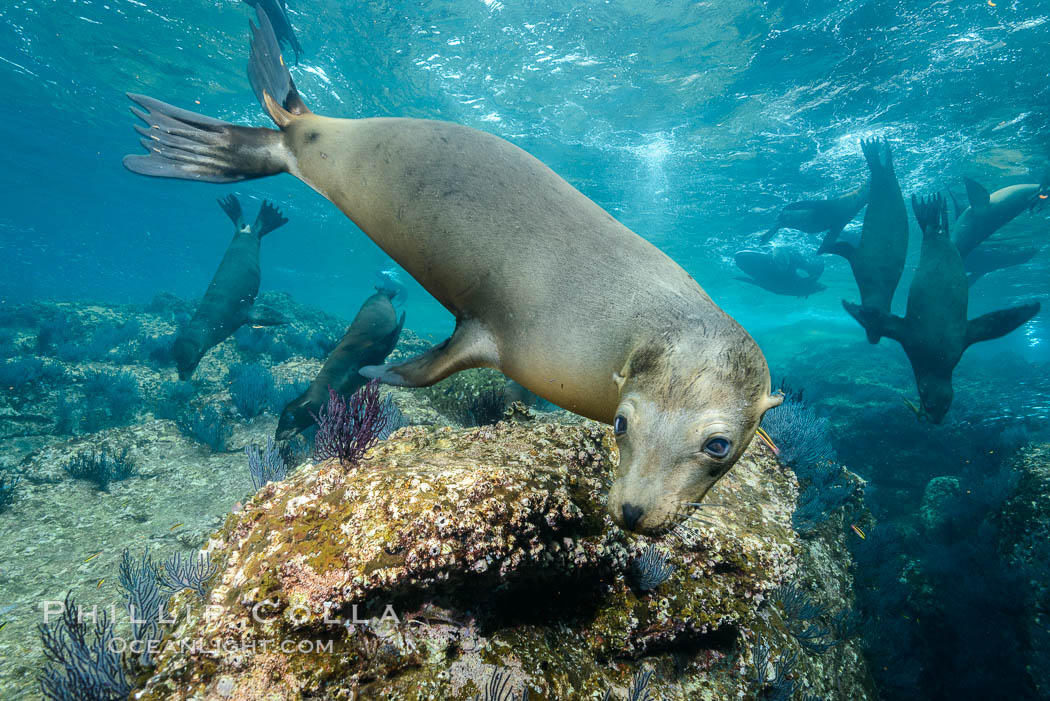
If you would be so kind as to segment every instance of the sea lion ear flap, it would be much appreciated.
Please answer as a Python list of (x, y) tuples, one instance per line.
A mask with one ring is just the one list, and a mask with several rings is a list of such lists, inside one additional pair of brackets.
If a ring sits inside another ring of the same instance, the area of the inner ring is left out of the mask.
[(762, 409), (763, 413), (768, 410), (779, 406), (783, 403), (785, 397), (783, 393), (778, 392), (767, 395), (762, 403)]
[(612, 377), (618, 388), (618, 390), (622, 391), (630, 370), (630, 359), (619, 372), (614, 372)]

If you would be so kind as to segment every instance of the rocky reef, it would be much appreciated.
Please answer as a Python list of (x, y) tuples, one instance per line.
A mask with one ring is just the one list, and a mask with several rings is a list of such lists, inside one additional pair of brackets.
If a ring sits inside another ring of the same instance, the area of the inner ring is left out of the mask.
[(647, 539), (628, 537), (604, 514), (605, 495), (617, 461), (611, 434), (598, 424), (502, 422), (477, 428), (407, 427), (377, 447), (364, 465), (349, 469), (333, 461), (303, 467), (285, 482), (267, 484), (209, 540), (206, 549), (220, 569), (203, 604), (186, 593), (176, 599), (177, 622), (164, 637), (156, 665), (134, 696), (143, 699), (282, 699), (327, 698), (468, 699), (479, 693), (495, 671), (507, 674), (513, 689), (527, 688), (533, 699), (600, 699), (608, 688), (621, 695), (637, 671), (654, 671), (650, 691), (660, 699), (772, 698), (783, 691), (829, 698), (872, 699), (867, 671), (854, 641), (841, 640), (819, 654), (801, 650), (784, 612), (770, 601), (778, 587), (788, 581), (835, 609), (849, 606), (849, 586), (841, 527), (802, 541), (790, 527), (798, 489), (794, 475), (757, 442), (715, 490), (679, 538), (658, 543), (672, 568), (668, 578), (647, 592), (638, 586), (635, 570)]

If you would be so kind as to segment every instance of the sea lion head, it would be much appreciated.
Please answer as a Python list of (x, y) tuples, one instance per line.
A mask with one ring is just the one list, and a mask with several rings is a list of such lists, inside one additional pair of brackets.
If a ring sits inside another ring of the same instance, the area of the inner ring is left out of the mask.
[(176, 339), (173, 345), (173, 354), (178, 372), (180, 381), (189, 380), (203, 356), (201, 352), (201, 344), (184, 334), (180, 334)]
[(933, 375), (924, 375), (916, 378), (920, 401), (922, 414), (920, 418), (924, 418), (935, 424), (940, 424), (949, 410), (953, 397), (953, 390), (951, 378), (945, 378)]
[(613, 376), (621, 391), (613, 426), (619, 450), (619, 468), (608, 498), (608, 512), (621, 528), (658, 535), (672, 529), (699, 504), (711, 487), (735, 464), (750, 443), (765, 411), (780, 404), (783, 397), (771, 395), (769, 373), (764, 356), (750, 337), (740, 327), (738, 334), (731, 334), (729, 339), (708, 337), (697, 342), (663, 339), (636, 348), (622, 371)]

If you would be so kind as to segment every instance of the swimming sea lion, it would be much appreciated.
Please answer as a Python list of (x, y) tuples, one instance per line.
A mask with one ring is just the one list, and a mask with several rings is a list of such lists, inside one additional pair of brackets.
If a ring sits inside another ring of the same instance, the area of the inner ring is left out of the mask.
[(970, 204), (958, 217), (956, 224), (955, 242), (964, 260), (983, 241), (1026, 209), (1031, 208), (1042, 201), (1047, 193), (1047, 187), (1039, 184), (1019, 184), (1000, 189), (990, 195), (985, 188), (972, 179), (964, 178), (967, 194)]
[[(890, 310), (892, 300), (904, 268), (908, 242), (908, 218), (902, 194), (894, 170), (890, 148), (885, 140), (871, 139), (860, 142), (871, 172), (869, 202), (865, 213), (861, 237), (856, 246), (840, 240), (828, 247), (828, 252), (842, 256), (849, 262), (859, 289), (861, 305), (887, 314)], [(880, 338), (872, 328), (867, 330), (867, 337), (870, 343), (877, 343)]]
[(967, 273), (968, 286), (971, 286), (982, 277), (991, 272), (1027, 263), (1039, 253), (1040, 247), (1013, 248), (1006, 246), (982, 246), (971, 252), (964, 260), (964, 266)]
[(280, 416), (275, 438), (279, 440), (288, 440), (315, 423), (315, 417), (329, 398), (329, 387), (344, 396), (350, 396), (369, 381), (358, 372), (362, 366), (382, 363), (395, 347), (404, 323), (404, 314), (398, 319), (392, 300), (397, 291), (381, 288), (365, 301), (337, 346), (332, 352), (307, 390), (284, 408)]
[(261, 207), (254, 224), (250, 227), (244, 223), (240, 203), (231, 195), (218, 203), (235, 224), (235, 233), (202, 299), (190, 321), (180, 329), (174, 342), (173, 351), (180, 380), (188, 380), (206, 352), (226, 339), (244, 324), (271, 325), (284, 321), (253, 308), (260, 284), (260, 271), (259, 258), (261, 237), (288, 222), (276, 207), (265, 201)]
[(793, 229), (809, 233), (826, 233), (818, 252), (823, 254), (838, 237), (842, 230), (868, 202), (871, 181), (841, 196), (820, 200), (807, 200), (789, 204), (781, 210), (773, 227), (760, 237), (761, 243), (767, 243), (783, 228)]
[(902, 345), (912, 366), (921, 402), (921, 415), (939, 424), (949, 409), (953, 397), (952, 374), (964, 351), (974, 343), (1000, 337), (1012, 331), (1033, 317), (1041, 306), (1036, 302), (1009, 309), (989, 313), (967, 321), (968, 291), (962, 259), (948, 235), (948, 214), (945, 200), (938, 195), (921, 202), (912, 197), (913, 208), (923, 236), (920, 259), (909, 293), (906, 316), (902, 318), (868, 307), (863, 307), (843, 301), (844, 308), (870, 333), (892, 338)]
[(306, 108), (281, 60), (268, 20), (260, 13), (248, 72), (258, 95), (281, 130), (242, 127), (185, 111), (146, 97), (130, 96), (150, 112), (134, 111), (150, 125), (143, 143), (151, 154), (125, 157), (127, 168), (146, 175), (223, 182), (289, 172), (315, 188), (335, 204), (457, 318), (452, 337), (419, 356), (397, 364), (361, 368), (364, 375), (402, 386), (428, 386), (464, 368), (493, 367), (542, 397), (570, 411), (613, 425), (620, 451), (619, 473), (608, 500), (611, 517), (629, 529), (653, 533), (671, 529), (737, 460), (753, 438), (763, 413), (783, 400), (771, 394), (767, 363), (756, 343), (681, 267), (646, 240), (632, 232), (535, 158), (499, 137), (457, 124), (408, 118), (332, 119), (315, 115)]
[(739, 277), (735, 279), (753, 284), (776, 294), (789, 296), (806, 297), (827, 288), (818, 281), (824, 270), (824, 263), (817, 258), (807, 257), (796, 247), (779, 247), (770, 252), (747, 250), (740, 251), (735, 254), (735, 264), (750, 277)]
[(295, 63), (298, 64), (300, 56), (303, 51), (288, 17), (286, 0), (242, 0), (247, 4), (255, 8), (257, 12), (264, 11), (270, 21), (279, 44), (291, 48), (295, 55)]

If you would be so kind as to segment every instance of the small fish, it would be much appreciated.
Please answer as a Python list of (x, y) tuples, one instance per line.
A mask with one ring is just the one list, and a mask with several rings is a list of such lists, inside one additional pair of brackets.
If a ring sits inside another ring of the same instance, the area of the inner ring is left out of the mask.
[(83, 561), (86, 563), (91, 561), (101, 555), (103, 551), (100, 551), (90, 556), (86, 559)]
[(763, 428), (759, 427), (756, 431), (756, 435), (773, 451), (774, 455), (778, 456), (782, 453), (768, 434)]
[(98, 581), (98, 583), (95, 589), (100, 589), (102, 585), (105, 581), (105, 578), (103, 578)]
[(1, 631), (6, 627), (7, 623), (7, 621), (2, 621), (4, 622), (0, 622), (0, 631)]
[(908, 399), (906, 397), (902, 397), (904, 404), (915, 413), (917, 419), (921, 421), (924, 415), (922, 410)]
[(987, 0), (987, 3), (989, 7), (995, 7), (998, 5), (992, 0)]
[(1044, 194), (1039, 194), (1038, 197), (1041, 200), (1047, 200), (1050, 195)]
[(855, 524), (851, 524), (850, 527), (857, 536), (863, 540), (866, 540), (866, 535), (862, 529)]
[(183, 526), (185, 524), (181, 522), (177, 523), (170, 528), (168, 532), (173, 531)]

